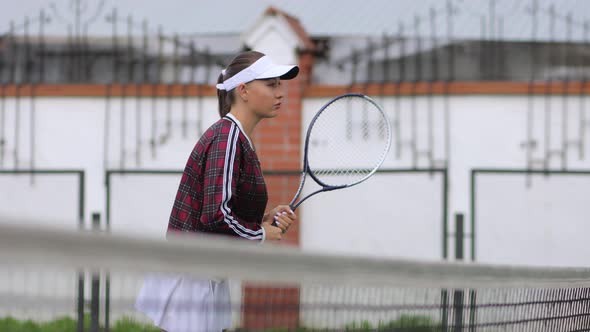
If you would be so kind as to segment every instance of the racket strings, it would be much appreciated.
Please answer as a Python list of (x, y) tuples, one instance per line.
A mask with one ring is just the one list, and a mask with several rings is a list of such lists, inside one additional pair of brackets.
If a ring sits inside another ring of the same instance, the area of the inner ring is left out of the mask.
[(385, 114), (377, 105), (368, 98), (355, 95), (338, 99), (325, 107), (315, 120), (309, 133), (307, 150), (309, 166), (314, 175), (323, 183), (335, 186), (355, 184), (367, 178), (381, 165), (389, 148), (391, 134), (389, 124)]

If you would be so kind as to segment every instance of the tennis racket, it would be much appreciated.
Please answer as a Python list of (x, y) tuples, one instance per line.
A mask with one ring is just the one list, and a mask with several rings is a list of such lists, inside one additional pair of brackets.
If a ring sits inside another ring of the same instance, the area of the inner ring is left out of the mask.
[[(303, 168), (299, 187), (290, 204), (290, 208), (294, 211), (307, 199), (319, 193), (347, 188), (359, 184), (371, 177), (383, 163), (390, 147), (392, 135), (388, 117), (379, 105), (373, 99), (361, 94), (345, 94), (332, 99), (317, 112), (311, 121), (307, 130), (304, 148)], [(318, 189), (301, 198), (302, 191), (308, 176), (318, 185)]]

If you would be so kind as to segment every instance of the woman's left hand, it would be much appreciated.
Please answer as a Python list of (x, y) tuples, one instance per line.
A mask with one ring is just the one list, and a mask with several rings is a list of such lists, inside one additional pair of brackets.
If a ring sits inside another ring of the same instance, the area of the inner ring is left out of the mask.
[(283, 233), (287, 232), (292, 223), (297, 220), (297, 216), (291, 209), (288, 205), (279, 205), (272, 209), (269, 213), (264, 216), (263, 222), (269, 222), (273, 223), (283, 231)]

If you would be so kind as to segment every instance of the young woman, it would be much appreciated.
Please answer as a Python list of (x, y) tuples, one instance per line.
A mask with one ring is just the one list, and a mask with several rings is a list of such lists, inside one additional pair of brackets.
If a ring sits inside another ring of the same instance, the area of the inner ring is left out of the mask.
[[(198, 141), (189, 157), (181, 179), (169, 221), (168, 232), (192, 232), (222, 234), (257, 241), (279, 241), (297, 217), (288, 205), (280, 205), (265, 213), (268, 196), (256, 150), (250, 138), (259, 122), (264, 119), (276, 117), (280, 112), (284, 95), (281, 81), (296, 77), (300, 68), (296, 66), (277, 65), (267, 56), (259, 52), (249, 51), (237, 55), (220, 75), (217, 84), (220, 119), (207, 130)], [(231, 327), (231, 311), (228, 282), (224, 280), (201, 280), (183, 277), (161, 278), (146, 278), (135, 307), (153, 319), (156, 325), (168, 332), (220, 331)]]

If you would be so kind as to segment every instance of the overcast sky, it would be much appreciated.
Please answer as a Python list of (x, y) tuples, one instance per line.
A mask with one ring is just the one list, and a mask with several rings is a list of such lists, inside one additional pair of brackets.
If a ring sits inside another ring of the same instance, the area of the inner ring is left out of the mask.
[[(311, 35), (377, 35), (398, 33), (401, 23), (407, 35), (418, 33), (428, 36), (433, 33), (441, 36), (447, 33), (446, 0), (440, 0), (79, 0), (83, 7), (82, 22), (89, 22), (90, 35), (110, 35), (111, 27), (104, 18), (116, 7), (121, 18), (131, 15), (134, 21), (147, 20), (154, 31), (161, 24), (166, 33), (193, 34), (237, 34), (252, 26), (267, 8), (273, 5), (299, 18), (303, 25)], [(532, 17), (530, 11), (533, 0), (451, 0), (455, 8), (453, 23), (453, 33), (455, 37), (478, 38), (482, 35), (482, 26), (487, 36), (493, 29), (493, 36), (505, 38), (527, 39), (532, 36)], [(37, 18), (42, 8), (52, 17), (52, 22), (46, 27), (48, 34), (66, 35), (68, 23), (73, 25), (76, 0), (0, 0), (5, 4), (0, 12), (0, 32), (8, 31), (10, 21), (14, 20), (17, 25), (21, 25), (27, 15)], [(590, 20), (590, 0), (538, 0), (540, 5), (537, 38), (550, 38), (550, 8), (553, 3), (557, 14), (554, 24), (554, 38), (567, 39), (566, 15), (571, 12), (573, 20), (572, 39), (583, 39), (583, 22)], [(430, 8), (436, 11), (434, 30), (430, 22)], [(38, 32), (38, 26), (32, 25), (31, 29)], [(496, 4), (494, 10), (490, 6), (491, 2)]]

